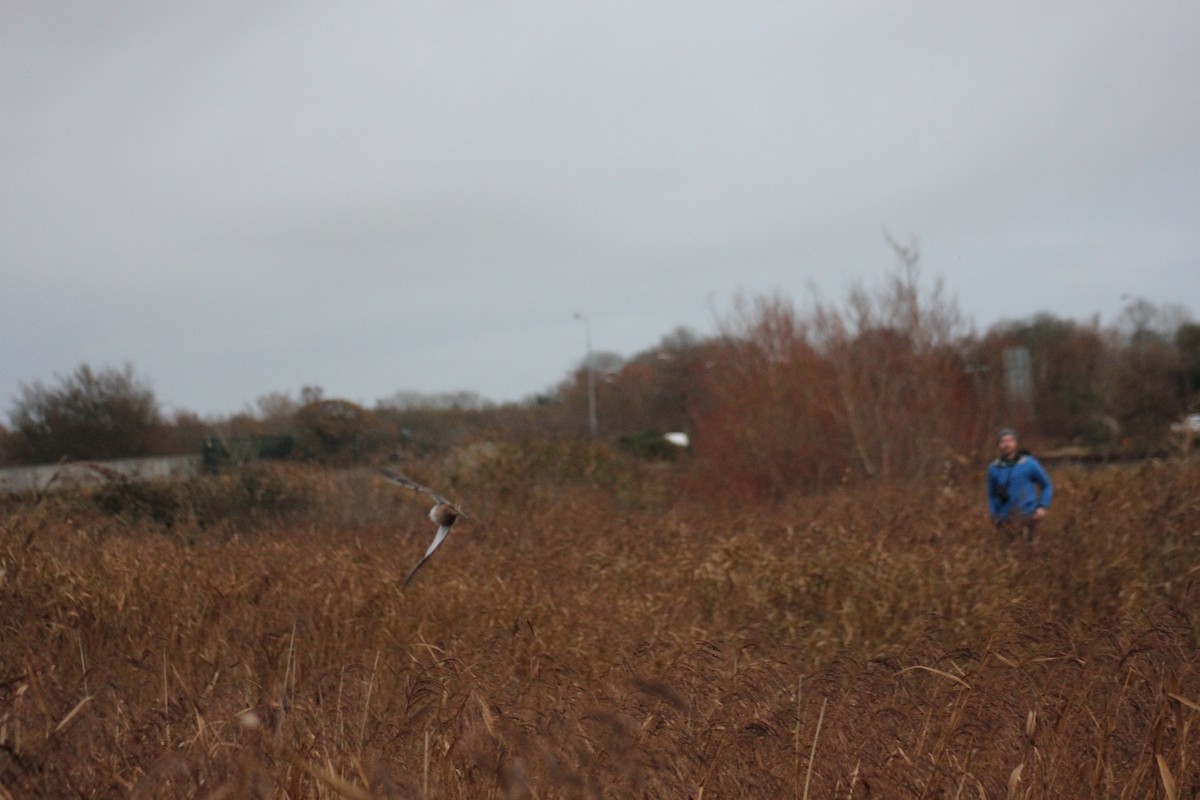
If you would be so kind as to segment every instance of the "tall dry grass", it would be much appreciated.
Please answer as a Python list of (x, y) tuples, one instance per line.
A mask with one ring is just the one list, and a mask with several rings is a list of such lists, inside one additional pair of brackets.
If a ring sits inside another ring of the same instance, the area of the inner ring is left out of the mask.
[(984, 524), (978, 476), (908, 492), (863, 487), (740, 507), (664, 468), (627, 463), (601, 447), (481, 448), (455, 461), (410, 465), (411, 473), (462, 503), (469, 516), (405, 593), (397, 586), (432, 537), (424, 501), (362, 471), (283, 471), (252, 479), (288, 499), (251, 511), (237, 475), (177, 487), (169, 521), (106, 495), (62, 494), (5, 501), (0, 519), (0, 797), (587, 798), (1195, 797), (1200, 785), (1195, 730), (1200, 723), (1200, 589), (1200, 464), (1177, 463), (1084, 472), (1057, 470), (1058, 501), (1034, 546), (1003, 542)]

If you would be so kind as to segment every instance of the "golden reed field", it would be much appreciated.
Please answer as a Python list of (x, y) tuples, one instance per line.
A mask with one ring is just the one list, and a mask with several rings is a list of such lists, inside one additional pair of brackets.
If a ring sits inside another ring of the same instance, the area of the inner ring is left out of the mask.
[(742, 501), (674, 466), (633, 462), (600, 446), (548, 445), (539, 449), (477, 448), (469, 458), (405, 464), (405, 473), (458, 501), (468, 515), (406, 590), (399, 584), (432, 539), (428, 497), (394, 486), (368, 469), (334, 470), (284, 464), (174, 484), (120, 484), (0, 499), (0, 798), (1156, 798), (1196, 798), (1200, 788), (1200, 462), (1053, 469), (1058, 494), (1051, 515), (1033, 545), (1002, 540), (984, 521), (982, 465), (919, 488), (850, 487), (779, 501)]

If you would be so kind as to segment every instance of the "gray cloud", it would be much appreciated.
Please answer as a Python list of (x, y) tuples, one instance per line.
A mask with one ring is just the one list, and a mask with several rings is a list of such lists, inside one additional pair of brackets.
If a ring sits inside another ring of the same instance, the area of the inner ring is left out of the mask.
[(555, 383), (582, 355), (582, 332), (573, 312), (590, 314), (596, 347), (630, 354), (682, 323), (705, 331), (735, 291), (781, 291), (801, 300), (810, 282), (835, 298), (852, 278), (877, 276), (892, 265), (879, 228), (921, 238), (926, 275), (941, 276), (978, 326), (1043, 310), (1078, 318), (1116, 315), (1123, 293), (1183, 304), (1200, 296), (1200, 107), (1190, 95), (1199, 64), (1200, 9), (1185, 3), (1006, 4), (995, 8), (883, 3), (455, 6), (431, 3), (299, 4), (264, 2), (232, 4), (25, 4), (7, 10), (0, 31), (0, 211), (7, 223), (1, 239), (0, 400), (9, 403), (21, 382), (46, 381), (80, 364), (133, 363), (166, 405), (211, 413), (238, 410), (262, 394), (312, 384), (366, 404), (399, 390), (475, 390), (498, 400), (516, 399)]

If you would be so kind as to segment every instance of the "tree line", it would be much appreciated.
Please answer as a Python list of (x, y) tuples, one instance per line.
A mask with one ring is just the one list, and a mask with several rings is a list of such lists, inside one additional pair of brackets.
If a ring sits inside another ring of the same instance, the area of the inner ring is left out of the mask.
[(1064, 319), (1049, 313), (995, 324), (981, 335), (973, 331), (939, 281), (926, 288), (919, 275), (917, 246), (892, 243), (899, 267), (877, 286), (856, 285), (840, 303), (814, 299), (803, 307), (779, 295), (738, 297), (710, 337), (681, 327), (629, 360), (601, 352), (577, 366), (558, 385), (519, 403), (493, 405), (471, 391), (433, 395), (400, 391), (369, 409), (306, 386), (297, 396), (277, 392), (257, 399), (257, 409), (210, 421), (186, 411), (165, 416), (147, 383), (130, 366), (95, 369), (85, 364), (52, 385), (24, 384), (9, 412), (9, 426), (0, 428), (0, 461), (7, 465), (197, 452), (210, 442), (287, 436), (293, 457), (344, 463), (423, 455), (475, 441), (590, 436), (588, 394), (593, 391), (601, 439), (634, 447), (649, 433), (685, 431), (691, 440), (690, 467), (697, 479), (762, 496), (859, 480), (898, 482), (930, 479), (990, 455), (992, 431), (1000, 424), (1018, 425), (1025, 441), (1044, 449), (1069, 447), (1095, 452), (1158, 452), (1172, 446), (1172, 424), (1200, 408), (1200, 328), (1185, 309), (1132, 299), (1114, 324)]

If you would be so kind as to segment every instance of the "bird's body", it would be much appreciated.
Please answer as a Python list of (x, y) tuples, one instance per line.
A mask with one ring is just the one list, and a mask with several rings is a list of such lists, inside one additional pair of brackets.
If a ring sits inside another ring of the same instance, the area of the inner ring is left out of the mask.
[(459, 518), (466, 518), (465, 514), (446, 498), (433, 490), (399, 474), (380, 468), (379, 473), (398, 485), (424, 493), (434, 498), (436, 502), (429, 512), (429, 519), (439, 526), (435, 537), (422, 558), (410, 571), (404, 580), (403, 585), (407, 586), (417, 572), (445, 540), (451, 528)]

